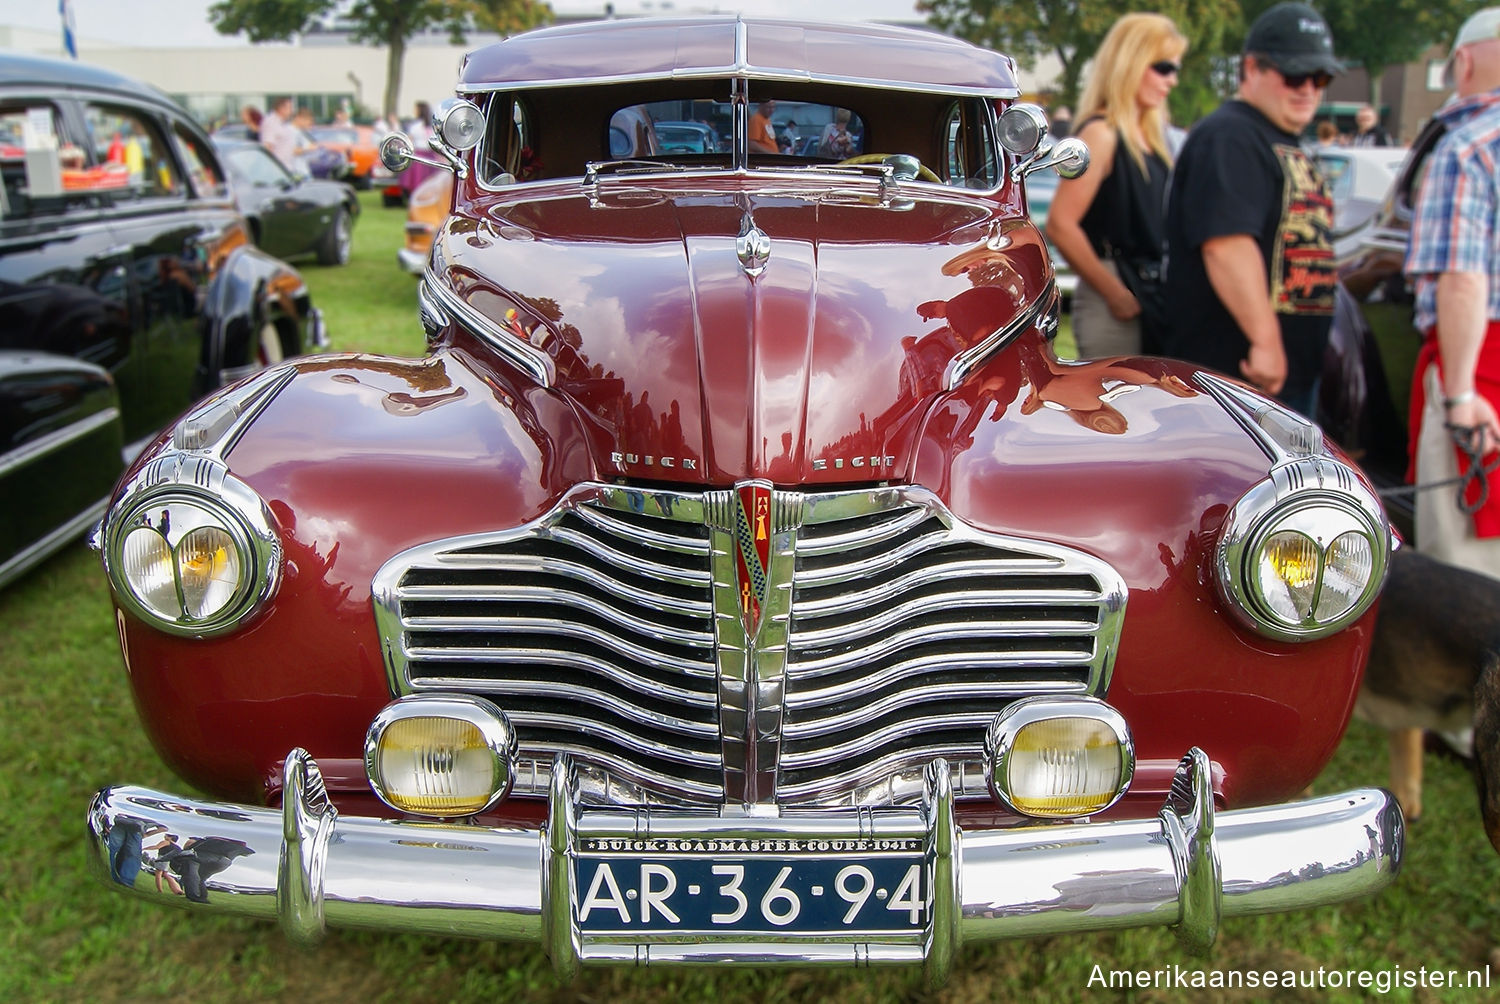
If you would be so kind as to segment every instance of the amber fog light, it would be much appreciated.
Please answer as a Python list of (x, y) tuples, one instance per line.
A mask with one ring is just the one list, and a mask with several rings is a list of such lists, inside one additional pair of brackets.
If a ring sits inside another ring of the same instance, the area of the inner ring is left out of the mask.
[(1128, 787), (1134, 770), (1134, 749), (1123, 717), (1109, 705), (1087, 697), (1038, 697), (1019, 700), (995, 718), (986, 737), (991, 791), (999, 801), (1020, 814), (1037, 817), (1070, 818), (1091, 815), (1112, 806)]
[(484, 811), (507, 796), (513, 783), (516, 735), (501, 709), (485, 699), (461, 695), (414, 695), (388, 705), (377, 716), (367, 734), (365, 752), (367, 775), (377, 796), (401, 812), (440, 817), (462, 817)]

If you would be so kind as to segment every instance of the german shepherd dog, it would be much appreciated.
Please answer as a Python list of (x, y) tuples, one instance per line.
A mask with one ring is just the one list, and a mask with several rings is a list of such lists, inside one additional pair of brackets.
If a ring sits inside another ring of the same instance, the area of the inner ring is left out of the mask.
[(1472, 723), (1475, 775), (1484, 826), (1491, 842), (1500, 852), (1500, 580), (1425, 557), (1407, 545), (1393, 555), (1387, 583), (1381, 601), (1369, 660), (1355, 714), (1389, 731), (1391, 787), (1410, 821), (1421, 815), (1423, 729), (1452, 734), (1466, 732)]

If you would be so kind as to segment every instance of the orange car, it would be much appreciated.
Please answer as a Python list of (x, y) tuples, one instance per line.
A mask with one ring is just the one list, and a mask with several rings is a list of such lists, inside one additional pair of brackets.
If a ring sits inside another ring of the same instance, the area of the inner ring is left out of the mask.
[(377, 148), (377, 139), (371, 126), (359, 125), (323, 125), (309, 127), (307, 131), (320, 146), (337, 151), (345, 155), (351, 166), (348, 180), (358, 188), (367, 190), (375, 179), (385, 178), (389, 174), (380, 163)]
[(407, 221), (405, 227), (405, 245), (398, 250), (398, 260), (403, 270), (420, 277), (425, 270), (436, 231), (448, 214), (452, 204), (453, 192), (453, 177), (448, 171), (438, 171), (419, 184), (409, 197)]

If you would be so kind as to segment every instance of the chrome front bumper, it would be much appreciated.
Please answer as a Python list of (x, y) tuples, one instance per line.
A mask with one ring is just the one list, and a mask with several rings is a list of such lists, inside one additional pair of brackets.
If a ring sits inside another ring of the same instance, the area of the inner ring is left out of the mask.
[[(560, 974), (570, 977), (581, 963), (808, 965), (923, 964), (934, 984), (946, 978), (961, 945), (977, 941), (1168, 924), (1189, 944), (1204, 949), (1215, 939), (1221, 917), (1294, 910), (1362, 897), (1388, 885), (1400, 870), (1404, 822), (1395, 798), (1382, 789), (1362, 789), (1296, 803), (1215, 813), (1207, 757), (1195, 748), (1180, 763), (1170, 796), (1155, 819), (963, 831), (956, 825), (946, 763), (931, 766), (923, 806), (904, 809), (851, 809), (759, 815), (578, 807), (565, 761), (555, 771), (547, 824), (539, 830), (340, 816), (329, 803), (316, 762), (300, 749), (287, 758), (283, 810), (194, 801), (133, 786), (99, 791), (89, 811), (92, 859), (103, 881), (147, 898), (212, 912), (279, 919), (290, 938), (315, 942), (329, 925), (542, 943)], [(927, 925), (922, 934), (810, 942), (721, 936), (700, 932), (666, 938), (579, 934), (571, 865), (581, 840), (876, 838), (920, 836), (933, 865)]]

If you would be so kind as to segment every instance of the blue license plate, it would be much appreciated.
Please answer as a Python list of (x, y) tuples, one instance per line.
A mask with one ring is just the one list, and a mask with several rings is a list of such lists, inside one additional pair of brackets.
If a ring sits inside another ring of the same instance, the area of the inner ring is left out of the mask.
[(896, 852), (812, 853), (797, 854), (589, 853), (587, 847), (574, 858), (574, 918), (582, 934), (678, 933), (682, 932), (796, 934), (916, 933), (925, 929), (929, 916), (931, 867), (916, 840), (914, 848)]

